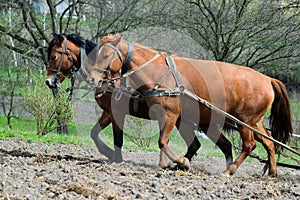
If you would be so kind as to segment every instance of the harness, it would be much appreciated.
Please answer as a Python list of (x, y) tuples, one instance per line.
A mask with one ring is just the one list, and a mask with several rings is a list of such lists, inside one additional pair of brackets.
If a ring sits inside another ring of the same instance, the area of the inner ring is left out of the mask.
[[(177, 96), (183, 93), (184, 87), (181, 81), (181, 79), (178, 73), (176, 65), (172, 56), (167, 56), (166, 59), (167, 64), (169, 68), (168, 70), (163, 76), (160, 81), (156, 83), (153, 89), (146, 90), (142, 91), (143, 95), (148, 97), (159, 96)], [(175, 79), (176, 87), (174, 88), (159, 88), (159, 87), (168, 76), (170, 73), (172, 74), (174, 79)]]
[[(168, 70), (162, 77), (159, 81), (155, 83), (155, 85), (152, 89), (144, 90), (140, 92), (133, 90), (128, 80), (131, 75), (141, 70), (147, 66), (159, 57), (160, 57), (160, 54), (157, 54), (152, 58), (137, 68), (133, 70), (128, 71), (132, 57), (132, 54), (134, 50), (134, 47), (132, 43), (128, 43), (128, 52), (124, 63), (122, 55), (119, 49), (109, 43), (104, 43), (99, 50), (100, 51), (102, 47), (106, 46), (110, 47), (114, 50), (114, 54), (106, 69), (99, 69), (95, 68), (93, 69), (103, 73), (107, 73), (108, 78), (105, 82), (103, 87), (96, 90), (96, 99), (98, 94), (103, 94), (106, 92), (113, 92), (117, 88), (117, 92), (115, 96), (115, 100), (120, 100), (123, 94), (124, 95), (128, 96), (134, 99), (144, 100), (144, 97), (176, 96), (183, 94), (184, 88), (180, 77), (177, 70), (176, 64), (172, 56), (167, 56), (166, 61), (168, 68)], [(111, 66), (116, 58), (117, 54), (122, 64), (120, 75), (120, 77), (116, 78), (110, 78), (109, 74)], [(161, 85), (170, 74), (172, 74), (176, 84), (176, 88), (160, 88)], [(116, 80), (120, 80), (120, 87), (117, 87), (113, 84)]]

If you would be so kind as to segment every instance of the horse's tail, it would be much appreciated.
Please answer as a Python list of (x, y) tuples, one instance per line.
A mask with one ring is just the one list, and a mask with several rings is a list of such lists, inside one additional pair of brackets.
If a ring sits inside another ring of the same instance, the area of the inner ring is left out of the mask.
[[(283, 83), (280, 81), (276, 79), (272, 79), (271, 81), (274, 91), (275, 95), (273, 103), (272, 103), (270, 119), (270, 125), (272, 133), (272, 137), (277, 140), (283, 143), (286, 143), (289, 139), (293, 131), (291, 119), (291, 115), (290, 108), (288, 93)], [(276, 146), (275, 144), (277, 150), (280, 149), (277, 144)]]

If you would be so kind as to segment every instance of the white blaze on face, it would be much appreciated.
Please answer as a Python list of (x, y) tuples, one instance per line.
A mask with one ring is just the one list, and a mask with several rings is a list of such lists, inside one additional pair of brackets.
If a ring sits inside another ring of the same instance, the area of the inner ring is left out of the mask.
[(103, 48), (102, 46), (99, 50), (98, 55), (99, 57), (101, 53), (102, 53), (103, 49)]

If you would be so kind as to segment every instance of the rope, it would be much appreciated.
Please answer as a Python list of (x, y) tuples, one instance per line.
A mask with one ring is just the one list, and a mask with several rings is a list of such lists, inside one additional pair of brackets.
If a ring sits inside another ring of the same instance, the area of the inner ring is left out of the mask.
[[(281, 155), (282, 155), (286, 157), (290, 158), (298, 163), (299, 165), (288, 164), (286, 163), (276, 162), (278, 166), (290, 168), (300, 170), (300, 160), (294, 158), (282, 152)], [(253, 152), (252, 152), (248, 155), (252, 158), (256, 158), (255, 159), (259, 160), (259, 162), (268, 164), (268, 160), (263, 159), (262, 157), (258, 155)], [(233, 144), (232, 146), (236, 149), (237, 149), (241, 151), (243, 149), (239, 147), (238, 147)], [(266, 165), (263, 170), (263, 173), (265, 173), (267, 169), (267, 165)]]
[(273, 138), (266, 135), (254, 128), (243, 122), (235, 117), (220, 109), (216, 107), (210, 103), (203, 99), (191, 92), (187, 90), (184, 90), (183, 93), (195, 100), (202, 104), (218, 113), (235, 122), (240, 125), (244, 126), (258, 135), (259, 135), (283, 147), (296, 154), (300, 156), (300, 152), (297, 151), (289, 146), (284, 144), (281, 142), (274, 139)]

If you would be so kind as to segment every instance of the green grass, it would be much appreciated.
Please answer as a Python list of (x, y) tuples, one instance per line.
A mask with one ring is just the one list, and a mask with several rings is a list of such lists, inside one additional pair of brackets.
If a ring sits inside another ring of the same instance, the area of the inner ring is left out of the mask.
[(292, 118), (294, 121), (300, 121), (300, 101), (298, 100), (291, 100), (290, 103), (291, 112)]
[[(4, 116), (0, 116), (0, 138), (4, 139), (17, 138), (26, 140), (31, 141), (36, 141), (46, 143), (51, 143), (56, 144), (58, 143), (73, 144), (81, 146), (95, 146), (90, 136), (90, 131), (94, 125), (84, 124), (78, 124), (73, 122), (69, 124), (69, 130), (70, 134), (66, 135), (62, 134), (57, 134), (56, 131), (51, 132), (46, 135), (42, 136), (36, 134), (35, 129), (35, 120), (28, 118), (12, 119), (12, 125), (13, 129), (9, 129), (6, 123), (6, 119)], [(198, 152), (198, 156), (207, 157), (207, 158), (214, 157), (219, 157), (224, 158), (223, 154), (220, 150), (211, 140), (199, 138), (201, 143), (201, 147)], [(178, 155), (184, 155), (187, 149), (186, 145), (178, 132), (179, 131), (174, 130), (171, 136), (169, 144), (170, 148), (174, 150)], [(157, 142), (159, 135), (158, 133), (152, 138), (151, 142), (150, 147), (146, 147), (142, 148), (139, 147), (131, 141), (124, 134), (124, 149), (137, 149), (150, 152), (158, 152), (159, 150)], [(102, 131), (100, 136), (105, 142), (109, 146), (113, 148), (112, 128), (113, 127), (109, 126)], [(257, 146), (254, 152), (265, 159), (267, 159), (267, 155), (265, 150), (260, 143), (257, 142)], [(280, 162), (292, 164), (298, 164), (289, 158), (287, 158), (282, 155), (278, 161)], [(235, 142), (236, 147), (240, 139), (238, 133), (233, 136), (228, 136), (227, 138)], [(288, 154), (297, 159), (300, 160), (300, 156), (298, 156), (285, 150), (284, 153)], [(257, 160), (252, 158), (247, 157), (246, 162), (257, 162)], [(299, 141), (297, 145), (294, 141), (291, 145), (300, 147)], [(233, 150), (234, 158), (237, 156)]]
[[(30, 118), (26, 118), (12, 119), (12, 129), (9, 129), (7, 125), (6, 119), (4, 116), (0, 116), (0, 130), (0, 138), (17, 138), (32, 141), (36, 141), (48, 143), (64, 143), (71, 144), (86, 145), (90, 145), (94, 142), (88, 137), (82, 137), (85, 136), (81, 133), (77, 133), (76, 127), (74, 123), (70, 123), (69, 128), (70, 134), (68, 135), (58, 134), (57, 135), (56, 130), (51, 132), (46, 135), (42, 136), (36, 134), (36, 123), (34, 119)], [(82, 127), (88, 126), (86, 125), (82, 125)], [(89, 136), (89, 133), (86, 134)]]

